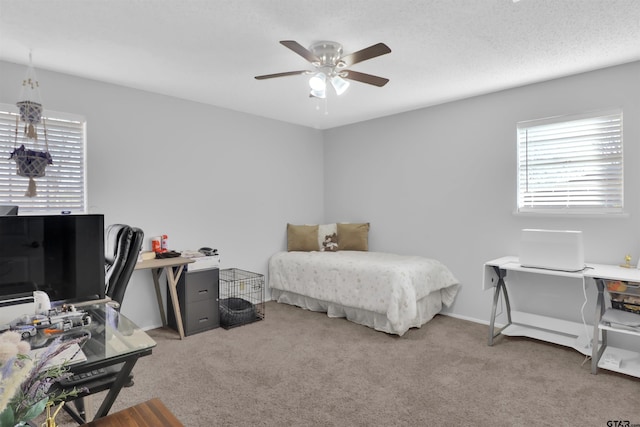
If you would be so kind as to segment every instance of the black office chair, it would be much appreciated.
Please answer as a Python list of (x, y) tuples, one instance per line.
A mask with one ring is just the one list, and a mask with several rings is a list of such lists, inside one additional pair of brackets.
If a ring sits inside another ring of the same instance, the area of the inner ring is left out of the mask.
[[(145, 234), (142, 229), (122, 224), (111, 224), (105, 231), (105, 277), (106, 295), (119, 304), (115, 308), (119, 310), (124, 298), (125, 291), (135, 267)], [(85, 419), (85, 397), (74, 400), (75, 412), (65, 405), (64, 410), (78, 422)], [(133, 386), (133, 378), (131, 375), (125, 387)], [(115, 373), (110, 376), (111, 381), (115, 381)]]
[(125, 292), (137, 261), (144, 237), (144, 233), (142, 229), (122, 224), (113, 224), (108, 226), (105, 232), (105, 277), (106, 295), (121, 305), (123, 302)]
[[(126, 289), (137, 262), (143, 241), (144, 233), (142, 229), (122, 224), (113, 224), (108, 226), (105, 232), (105, 277), (106, 295), (119, 304), (115, 307), (118, 311), (123, 302)], [(131, 377), (125, 387), (134, 385)]]

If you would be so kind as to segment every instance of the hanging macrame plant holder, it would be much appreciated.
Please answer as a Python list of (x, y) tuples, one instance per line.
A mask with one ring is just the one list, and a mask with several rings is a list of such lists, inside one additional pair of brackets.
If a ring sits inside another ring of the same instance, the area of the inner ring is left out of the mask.
[[(17, 175), (29, 178), (29, 183), (25, 196), (33, 197), (37, 196), (35, 178), (43, 177), (47, 166), (53, 163), (49, 151), (46, 124), (46, 120), (42, 116), (43, 107), (40, 98), (39, 85), (33, 68), (30, 64), (24, 81), (20, 101), (16, 103), (20, 114), (16, 118), (14, 150), (9, 157), (17, 163)], [(25, 147), (24, 142), (18, 148), (20, 122), (24, 123), (22, 138), (34, 145), (33, 149)], [(42, 150), (37, 148), (38, 132), (37, 127), (41, 122), (44, 139), (44, 146)]]
[(35, 102), (36, 101), (25, 100), (17, 103), (20, 113), (20, 118), (25, 124), (24, 134), (31, 139), (37, 140), (37, 136), (36, 125), (41, 122), (42, 114), (42, 104)]
[(46, 122), (43, 118), (44, 150), (39, 150), (27, 149), (23, 143), (18, 148), (18, 137), (19, 119), (16, 117), (16, 124), (15, 141), (14, 146), (16, 147), (9, 157), (16, 162), (17, 168), (16, 175), (29, 178), (29, 184), (24, 196), (31, 197), (37, 196), (36, 184), (34, 178), (45, 177), (45, 170), (47, 166), (53, 163), (48, 147), (48, 141), (46, 129)]

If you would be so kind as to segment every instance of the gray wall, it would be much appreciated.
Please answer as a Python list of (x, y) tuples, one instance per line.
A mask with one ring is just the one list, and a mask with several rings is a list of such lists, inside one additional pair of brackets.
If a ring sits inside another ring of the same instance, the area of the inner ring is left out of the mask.
[[(37, 69), (45, 109), (80, 114), (87, 118), (88, 193), (90, 212), (105, 214), (105, 224), (122, 222), (140, 227), (146, 232), (145, 249), (150, 249), (149, 237), (167, 233), (171, 249), (196, 249), (207, 245), (220, 250), (223, 268), (235, 267), (266, 274), (269, 255), (286, 247), (286, 222), (320, 222), (323, 218), (323, 161), (322, 132), (188, 101)], [(161, 325), (150, 272), (134, 272), (122, 311), (142, 327)], [(15, 104), (26, 67), (0, 61), (0, 103)]]
[[(621, 263), (627, 253), (632, 254), (634, 265), (640, 255), (640, 160), (640, 63), (629, 64), (468, 99), (325, 131), (325, 221), (370, 221), (370, 250), (422, 255), (439, 259), (448, 265), (464, 286), (449, 313), (462, 317), (485, 322), (489, 319), (491, 292), (482, 292), (483, 262), (506, 255), (517, 255), (521, 228), (579, 229), (584, 231), (586, 260), (595, 263)], [(624, 115), (625, 197), (626, 216), (594, 218), (524, 216), (514, 215), (516, 204), (516, 125), (518, 121), (577, 113), (622, 106)], [(532, 300), (542, 293), (546, 296), (534, 309), (557, 310), (561, 318), (567, 301), (564, 297), (565, 287), (551, 283), (552, 289), (530, 288)], [(574, 286), (572, 298), (583, 302), (582, 286)], [(593, 317), (592, 308), (587, 317)]]
[[(45, 109), (85, 115), (88, 122), (88, 184), (90, 212), (105, 214), (106, 223), (125, 222), (145, 229), (147, 249), (151, 235), (168, 234), (173, 249), (196, 249), (205, 245), (219, 248), (224, 267), (238, 267), (266, 274), (269, 255), (286, 248), (285, 223), (312, 223), (340, 221), (370, 221), (370, 250), (422, 255), (442, 260), (462, 282), (462, 289), (449, 314), (485, 323), (489, 317), (491, 293), (481, 290), (483, 262), (505, 255), (517, 254), (520, 229), (531, 227), (584, 230), (587, 261), (618, 264), (628, 252), (636, 261), (640, 255), (639, 234), (640, 184), (639, 146), (640, 130), (640, 63), (634, 63), (423, 109), (322, 132), (214, 107), (38, 69)], [(616, 218), (551, 218), (514, 215), (516, 196), (516, 162), (515, 125), (518, 121), (594, 110), (618, 106), (624, 108), (625, 196), (627, 216)], [(149, 272), (135, 272), (122, 311), (143, 327), (154, 327), (160, 323)], [(0, 61), (0, 103), (15, 103), (25, 67)], [(559, 287), (553, 284), (536, 298), (527, 299), (561, 312), (566, 302)], [(572, 289), (570, 298), (581, 300), (582, 289)]]

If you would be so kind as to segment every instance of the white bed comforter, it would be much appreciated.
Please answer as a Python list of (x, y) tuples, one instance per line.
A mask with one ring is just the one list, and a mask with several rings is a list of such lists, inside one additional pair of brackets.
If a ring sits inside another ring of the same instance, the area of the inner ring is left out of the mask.
[(400, 331), (406, 331), (417, 314), (417, 301), (430, 294), (438, 292), (444, 305), (448, 306), (452, 303), (459, 288), (458, 282), (449, 269), (439, 261), (417, 256), (406, 256), (386, 253), (357, 251), (340, 251), (336, 252), (280, 252), (273, 255), (269, 262), (269, 284), (270, 288), (291, 292), (324, 301), (374, 312), (386, 315), (393, 329)]

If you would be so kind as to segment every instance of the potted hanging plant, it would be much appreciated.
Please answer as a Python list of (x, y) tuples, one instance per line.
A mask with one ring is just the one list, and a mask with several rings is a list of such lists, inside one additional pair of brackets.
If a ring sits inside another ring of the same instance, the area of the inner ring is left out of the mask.
[(48, 151), (43, 151), (28, 149), (27, 150), (23, 144), (11, 153), (10, 158), (16, 162), (18, 175), (29, 178), (29, 186), (25, 195), (29, 197), (34, 197), (36, 194), (36, 186), (34, 178), (45, 176), (45, 170), (46, 166), (53, 164), (52, 157)]

